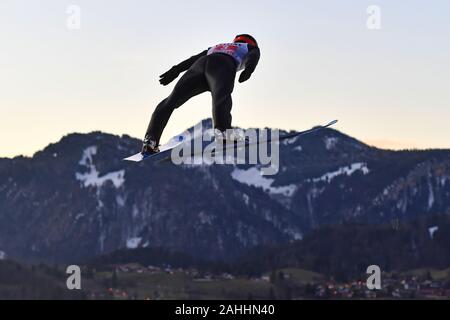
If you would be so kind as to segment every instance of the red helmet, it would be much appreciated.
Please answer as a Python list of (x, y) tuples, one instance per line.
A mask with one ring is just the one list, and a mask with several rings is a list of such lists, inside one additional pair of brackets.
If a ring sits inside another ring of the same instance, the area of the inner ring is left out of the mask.
[(244, 43), (246, 43), (250, 45), (258, 47), (258, 44), (254, 37), (250, 36), (252, 35), (245, 34), (241, 34), (241, 35), (236, 36), (233, 42), (235, 43), (239, 42)]

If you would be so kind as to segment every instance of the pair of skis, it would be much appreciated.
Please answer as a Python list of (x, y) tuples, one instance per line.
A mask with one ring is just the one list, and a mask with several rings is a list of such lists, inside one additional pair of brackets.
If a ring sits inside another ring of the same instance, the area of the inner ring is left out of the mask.
[[(308, 130), (293, 133), (284, 135), (273, 141), (271, 138), (262, 141), (252, 142), (240, 142), (233, 144), (227, 144), (223, 146), (223, 150), (234, 149), (244, 147), (248, 147), (256, 144), (269, 143), (275, 141), (281, 141), (294, 138), (305, 135), (313, 133), (317, 131), (325, 129), (330, 127), (336, 124), (339, 120), (335, 120), (323, 126), (318, 126)], [(150, 154), (146, 154), (138, 153), (134, 155), (124, 159), (125, 161), (136, 162), (141, 162), (147, 159), (150, 159), (155, 157), (169, 152), (175, 148), (181, 145), (187, 141), (187, 135), (183, 134), (173, 138), (166, 144), (161, 147), (159, 153)]]

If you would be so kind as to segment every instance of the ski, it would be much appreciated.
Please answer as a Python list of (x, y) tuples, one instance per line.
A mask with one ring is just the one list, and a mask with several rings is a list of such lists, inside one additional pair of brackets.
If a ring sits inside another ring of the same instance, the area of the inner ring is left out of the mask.
[[(269, 138), (261, 141), (251, 142), (246, 141), (242, 143), (227, 144), (223, 145), (222, 151), (233, 149), (237, 149), (265, 143), (269, 143), (278, 141), (280, 142), (284, 140), (290, 139), (309, 134), (328, 128), (336, 124), (339, 120), (335, 120), (325, 125), (315, 127), (307, 130), (284, 135), (275, 140)], [(138, 153), (134, 155), (124, 159), (124, 161), (137, 162), (141, 162), (147, 159), (166, 154), (170, 151), (186, 142), (187, 140), (187, 133), (180, 135), (173, 138), (166, 144), (161, 147), (159, 153), (150, 154), (146, 154)], [(199, 154), (195, 153), (190, 156), (195, 156)]]

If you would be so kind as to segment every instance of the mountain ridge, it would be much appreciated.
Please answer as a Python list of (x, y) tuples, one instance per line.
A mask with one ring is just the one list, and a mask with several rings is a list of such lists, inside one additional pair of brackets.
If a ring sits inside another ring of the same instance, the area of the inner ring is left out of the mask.
[[(99, 130), (93, 130), (85, 133), (81, 132), (72, 132), (64, 135), (56, 142), (49, 143), (47, 146), (34, 152), (31, 156), (20, 154), (10, 157), (0, 157), (0, 161), (3, 160), (11, 160), (19, 158), (31, 159), (37, 154), (43, 152), (52, 145), (56, 145), (60, 143), (65, 142), (63, 140), (72, 136), (83, 136), (96, 134), (100, 134), (117, 138), (135, 140), (141, 144), (142, 140), (125, 133), (121, 134), (116, 134)], [(397, 149), (383, 148), (372, 145), (342, 132), (339, 130), (332, 128), (328, 128), (328, 130), (336, 132), (356, 141), (358, 143), (365, 145), (370, 148), (385, 151), (397, 152), (410, 151), (420, 151), (443, 150), (450, 150), (450, 148), (407, 148)], [(300, 131), (285, 129), (275, 128), (271, 128), (265, 127), (264, 129), (278, 130), (282, 133), (294, 133)], [(204, 123), (213, 121), (209, 118), (200, 121)], [(258, 130), (262, 128), (250, 127), (249, 129), (253, 129)], [(206, 126), (210, 128), (210, 125)], [(312, 128), (320, 127), (316, 126)], [(193, 127), (189, 128), (192, 129)]]
[(386, 223), (392, 220), (406, 221), (425, 214), (450, 214), (450, 150), (392, 151), (371, 147), (334, 129), (327, 129), (319, 132), (280, 144), (281, 160), (280, 173), (273, 177), (261, 177), (254, 166), (177, 166), (147, 162), (136, 164), (126, 164), (121, 160), (140, 149), (140, 141), (127, 135), (118, 136), (95, 131), (88, 134), (69, 134), (28, 158), (0, 159), (0, 251), (19, 260), (32, 260), (56, 262), (74, 262), (123, 248), (160, 247), (198, 256), (211, 260), (219, 259), (232, 260), (253, 247), (266, 244), (280, 244), (301, 239), (312, 230), (328, 225), (355, 222), (370, 224)]

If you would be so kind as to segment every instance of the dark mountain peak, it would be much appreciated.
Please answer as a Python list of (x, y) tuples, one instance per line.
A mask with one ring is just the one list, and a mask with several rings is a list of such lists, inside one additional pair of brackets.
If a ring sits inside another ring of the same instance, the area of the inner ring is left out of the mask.
[(126, 135), (120, 136), (96, 131), (86, 134), (78, 133), (74, 133), (66, 135), (58, 142), (50, 145), (43, 150), (36, 153), (36, 154), (32, 157), (38, 161), (45, 161), (50, 160), (57, 161), (61, 161), (67, 164), (67, 161), (74, 162), (80, 162), (85, 152), (93, 151), (92, 156), (101, 159), (111, 158), (109, 160), (117, 165), (117, 161), (130, 154), (130, 150), (138, 150), (140, 145), (140, 141)]

